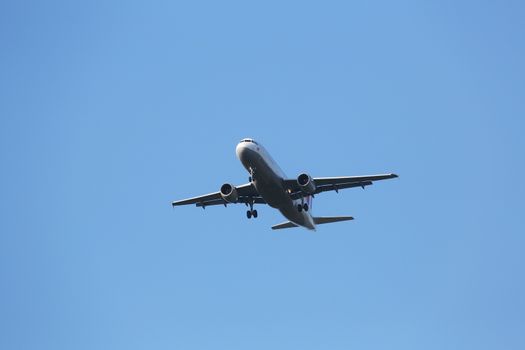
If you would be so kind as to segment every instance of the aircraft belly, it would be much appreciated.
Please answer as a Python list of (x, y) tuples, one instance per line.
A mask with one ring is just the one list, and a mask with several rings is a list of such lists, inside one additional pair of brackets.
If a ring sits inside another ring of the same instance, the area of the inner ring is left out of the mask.
[(243, 164), (248, 171), (253, 171), (253, 182), (258, 192), (268, 205), (274, 208), (278, 208), (282, 205), (283, 201), (290, 200), (288, 195), (285, 192), (283, 186), (282, 179), (279, 175), (275, 174), (271, 167), (267, 164), (261, 156), (255, 152), (247, 152), (245, 156), (242, 160)]
[(270, 206), (277, 209), (289, 220), (301, 226), (311, 229), (315, 229), (315, 226), (309, 213), (304, 211), (300, 212), (297, 209), (297, 205), (301, 202), (292, 200), (289, 195), (285, 192), (281, 178), (276, 175), (269, 167), (264, 164), (259, 164), (257, 171), (258, 176), (255, 177), (255, 185), (259, 193)]
[(268, 205), (279, 210), (287, 219), (298, 225), (311, 229), (315, 229), (315, 225), (311, 216), (308, 212), (303, 211), (299, 212), (296, 206), (301, 202), (292, 200), (283, 187), (283, 180), (259, 154), (254, 151), (243, 152), (240, 159), (246, 169), (251, 173), (253, 172), (253, 183), (258, 192)]
[(280, 178), (278, 178), (270, 169), (263, 167), (258, 167), (256, 175), (254, 179), (254, 184), (256, 188), (259, 193), (267, 203), (269, 205), (272, 207), (277, 208), (287, 199), (289, 200), (289, 198), (285, 192)]
[(315, 229), (315, 225), (311, 216), (309, 213), (304, 211), (300, 212), (298, 211), (294, 202), (290, 200), (290, 202), (278, 209), (284, 216), (291, 221), (296, 224), (305, 227), (309, 229)]

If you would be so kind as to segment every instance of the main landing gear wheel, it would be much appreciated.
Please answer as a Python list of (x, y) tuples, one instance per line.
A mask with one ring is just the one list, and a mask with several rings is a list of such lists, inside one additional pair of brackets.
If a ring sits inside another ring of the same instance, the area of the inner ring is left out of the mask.
[(307, 203), (304, 203), (303, 208), (304, 211), (308, 211), (309, 209), (309, 207)]
[(258, 216), (257, 210), (253, 210), (252, 213), (253, 217), (255, 218), (259, 217)]
[(297, 205), (298, 212), (302, 212), (303, 208), (304, 207), (300, 204)]
[(246, 214), (248, 219), (251, 219), (253, 216), (253, 218), (257, 218), (258, 217), (258, 213), (257, 210), (248, 210)]

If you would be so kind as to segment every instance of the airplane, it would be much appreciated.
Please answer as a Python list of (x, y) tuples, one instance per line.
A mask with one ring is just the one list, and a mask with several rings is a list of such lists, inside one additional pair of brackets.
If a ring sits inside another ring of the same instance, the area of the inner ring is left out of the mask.
[(236, 155), (244, 167), (249, 173), (249, 182), (243, 185), (235, 186), (229, 183), (223, 184), (218, 192), (172, 202), (172, 207), (183, 205), (193, 204), (204, 209), (208, 206), (241, 203), (250, 208), (246, 213), (248, 219), (257, 218), (259, 213), (254, 208), (254, 204), (267, 204), (272, 207), (279, 210), (288, 221), (272, 226), (272, 230), (299, 227), (303, 227), (310, 230), (316, 230), (316, 225), (351, 220), (355, 219), (351, 216), (313, 217), (310, 211), (311, 201), (314, 196), (320, 193), (333, 190), (337, 192), (342, 189), (367, 186), (372, 185), (374, 181), (397, 178), (396, 174), (387, 174), (356, 176), (326, 177), (313, 178), (307, 173), (302, 173), (296, 178), (288, 178), (262, 145), (251, 138), (245, 138), (236, 146)]

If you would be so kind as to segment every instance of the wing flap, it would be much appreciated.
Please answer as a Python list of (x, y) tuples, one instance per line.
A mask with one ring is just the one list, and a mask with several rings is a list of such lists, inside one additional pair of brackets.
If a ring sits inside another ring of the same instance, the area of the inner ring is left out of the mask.
[[(172, 202), (172, 206), (176, 206), (192, 204), (196, 204), (197, 206), (218, 205), (225, 203), (219, 191), (213, 193), (186, 199)], [(255, 200), (262, 200), (259, 194), (255, 188), (251, 183), (247, 183), (247, 184), (236, 186), (237, 191), (239, 195), (239, 202), (243, 203), (247, 203), (247, 198), (253, 198), (256, 203), (261, 203)], [(240, 200), (243, 199), (243, 201)]]
[(329, 184), (334, 185), (332, 184), (351, 183), (358, 183), (363, 182), (384, 180), (389, 179), (396, 178), (399, 176), (395, 174), (381, 174), (377, 175), (352, 176), (334, 177), (330, 177), (314, 178), (315, 184), (318, 186)]
[[(360, 187), (364, 188), (364, 187), (372, 185), (374, 183), (371, 181), (363, 181), (365, 182), (350, 183), (332, 184), (320, 186), (316, 188), (315, 194), (317, 194), (328, 191), (334, 191), (332, 190), (338, 191), (342, 189), (352, 188), (356, 187)], [(292, 199), (299, 199), (304, 196), (304, 195), (301, 190), (297, 190), (299, 191), (293, 192), (290, 195)]]
[[(231, 203), (224, 201), (221, 196), (221, 198), (220, 199), (210, 200), (211, 201), (206, 201), (195, 203), (197, 207), (204, 207), (218, 205), (224, 205), (241, 203), (246, 204), (250, 202), (250, 198), (248, 197), (239, 197), (239, 199), (237, 203)], [(254, 197), (256, 198), (252, 198), (254, 204), (266, 204), (266, 203), (262, 197)]]
[(191, 198), (186, 199), (172, 202), (172, 206), (176, 206), (192, 204), (199, 203), (210, 202), (220, 200), (222, 200), (222, 196), (221, 198), (219, 191), (214, 193), (209, 194)]
[[(315, 178), (313, 179), (316, 186), (315, 194), (327, 191), (343, 189), (357, 187), (363, 187), (372, 185), (374, 181), (396, 178), (399, 177), (395, 174), (380, 174), (378, 175), (352, 176), (334, 177), (329, 177)], [(284, 179), (284, 185), (290, 192), (292, 199), (297, 199), (305, 196), (298, 184), (296, 179)]]

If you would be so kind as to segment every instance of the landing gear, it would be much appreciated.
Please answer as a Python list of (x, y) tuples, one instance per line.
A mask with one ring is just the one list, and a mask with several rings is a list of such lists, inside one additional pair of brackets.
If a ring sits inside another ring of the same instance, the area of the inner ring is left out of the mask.
[(258, 216), (258, 214), (257, 210), (254, 210), (253, 207), (254, 203), (253, 199), (249, 199), (251, 200), (247, 203), (246, 202), (247, 207), (248, 205), (250, 206), (250, 210), (247, 211), (247, 215), (246, 213), (248, 219), (255, 218), (259, 217)]
[(309, 209), (309, 207), (307, 203), (302, 203), (304, 204), (298, 204), (297, 207), (298, 212), (302, 212), (304, 210), (306, 213)]
[(257, 218), (258, 216), (257, 210), (248, 210), (246, 214), (247, 214), (247, 218), (250, 219), (253, 217), (253, 218)]
[(255, 178), (255, 169), (251, 168), (249, 170), (250, 173), (249, 180), (250, 183), (254, 182)]

